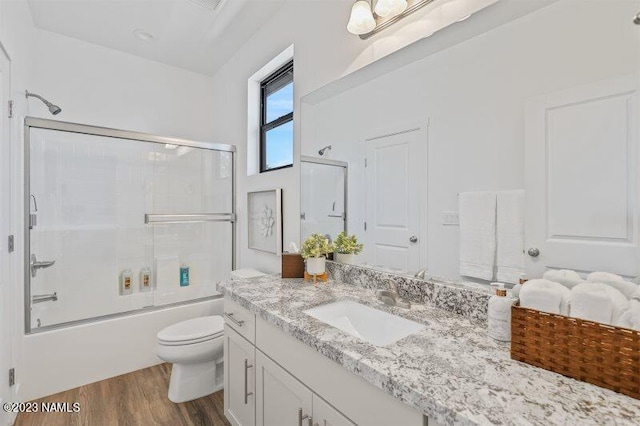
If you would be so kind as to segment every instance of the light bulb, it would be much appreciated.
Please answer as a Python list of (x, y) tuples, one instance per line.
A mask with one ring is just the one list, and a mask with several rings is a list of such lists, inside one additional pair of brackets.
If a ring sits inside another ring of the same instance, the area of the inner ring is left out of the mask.
[(403, 12), (407, 9), (407, 0), (378, 0), (375, 6), (375, 13), (379, 16), (384, 18), (388, 17), (392, 17), (398, 15)]
[(347, 25), (347, 30), (351, 33), (357, 35), (365, 34), (370, 32), (375, 28), (376, 24), (370, 5), (366, 0), (359, 0), (352, 7), (349, 21)]

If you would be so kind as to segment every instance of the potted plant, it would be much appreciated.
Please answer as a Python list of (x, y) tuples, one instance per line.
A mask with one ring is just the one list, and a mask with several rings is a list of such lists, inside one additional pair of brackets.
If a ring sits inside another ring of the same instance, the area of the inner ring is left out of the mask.
[(336, 261), (347, 264), (354, 264), (354, 257), (363, 250), (363, 244), (359, 244), (355, 235), (349, 235), (343, 231), (339, 233), (334, 242), (334, 247), (336, 255)]
[(326, 256), (334, 250), (328, 239), (323, 234), (315, 233), (309, 236), (302, 244), (301, 254), (306, 262), (306, 270), (309, 275), (322, 275), (325, 271), (325, 266)]

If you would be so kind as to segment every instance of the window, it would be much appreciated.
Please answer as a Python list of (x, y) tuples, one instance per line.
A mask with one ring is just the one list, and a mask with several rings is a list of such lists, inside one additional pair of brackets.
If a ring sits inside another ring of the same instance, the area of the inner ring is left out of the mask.
[(260, 171), (264, 172), (293, 166), (293, 62), (291, 61), (261, 82), (260, 159)]

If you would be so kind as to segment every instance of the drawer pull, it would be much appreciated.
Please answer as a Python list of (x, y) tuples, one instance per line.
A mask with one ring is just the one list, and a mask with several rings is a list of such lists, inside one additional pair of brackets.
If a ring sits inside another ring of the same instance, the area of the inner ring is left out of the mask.
[(303, 410), (304, 409), (300, 408), (298, 410), (298, 426), (302, 426), (302, 423), (304, 419), (308, 420), (308, 426), (312, 426), (312, 417), (307, 414), (304, 414), (303, 416)]
[(238, 326), (241, 327), (243, 326), (245, 321), (243, 320), (236, 320), (233, 313), (225, 313), (225, 317), (231, 321)]
[(247, 405), (248, 403), (248, 397), (254, 394), (252, 393), (254, 392), (248, 392), (248, 369), (253, 367), (253, 365), (248, 364), (248, 359), (245, 359), (244, 362), (244, 404)]

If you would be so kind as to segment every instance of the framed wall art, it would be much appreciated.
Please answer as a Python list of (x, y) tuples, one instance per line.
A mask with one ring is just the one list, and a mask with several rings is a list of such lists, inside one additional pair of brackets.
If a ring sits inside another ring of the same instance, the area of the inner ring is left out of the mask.
[(248, 201), (247, 205), (248, 217), (248, 248), (277, 255), (282, 254), (282, 188), (277, 189), (253, 192), (248, 192)]

